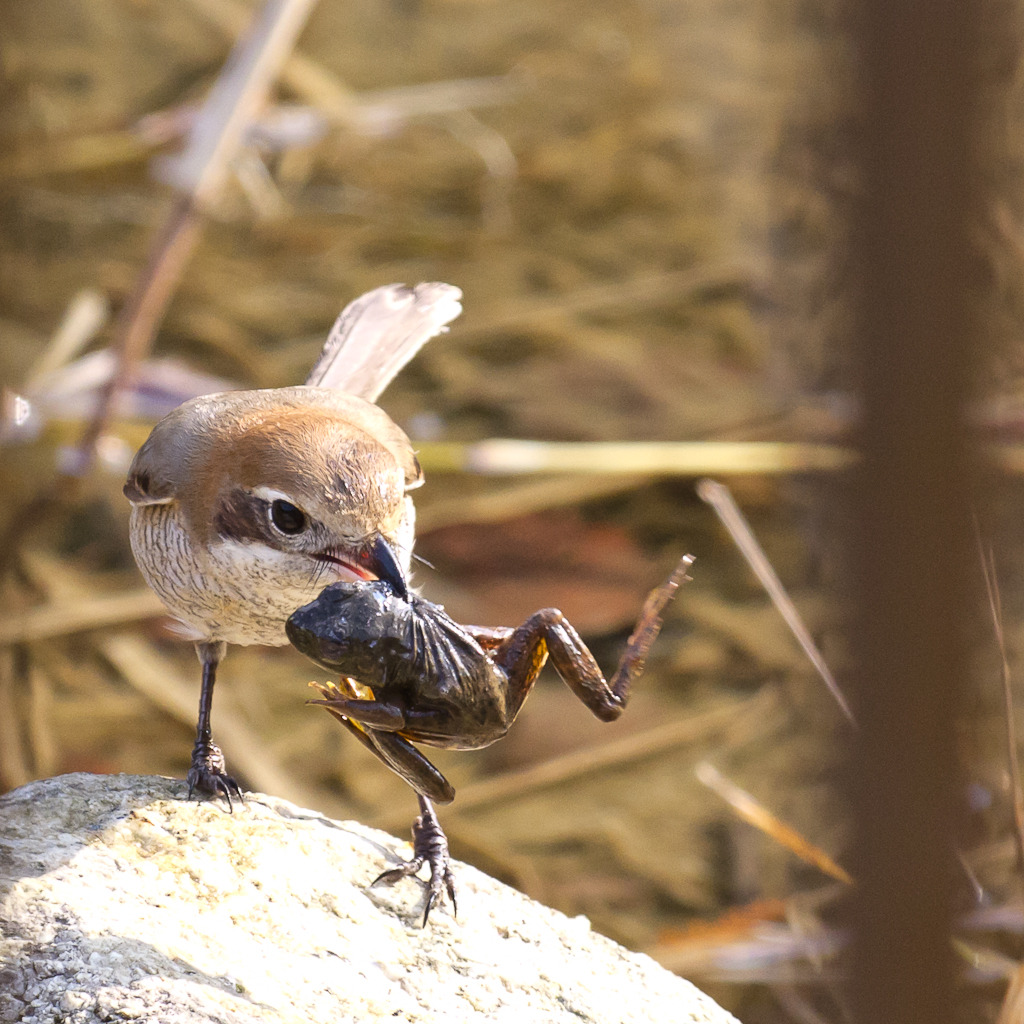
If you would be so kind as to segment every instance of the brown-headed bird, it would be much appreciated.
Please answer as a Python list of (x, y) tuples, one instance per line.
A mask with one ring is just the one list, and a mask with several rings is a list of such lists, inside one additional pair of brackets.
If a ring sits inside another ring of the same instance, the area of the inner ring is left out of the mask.
[(203, 673), (197, 730), (188, 777), (190, 791), (241, 795), (211, 732), (211, 709), (216, 670), (228, 643), (286, 645), (285, 621), (332, 581), (382, 579), (406, 596), (414, 529), (414, 507), (408, 492), (422, 483), (422, 472), (408, 437), (374, 402), (405, 363), (461, 311), (459, 289), (436, 283), (378, 288), (351, 303), (338, 318), (306, 385), (279, 389), (225, 392), (189, 400), (159, 422), (134, 458), (123, 490), (132, 504), (130, 535), (133, 554), (146, 580), (195, 641)]

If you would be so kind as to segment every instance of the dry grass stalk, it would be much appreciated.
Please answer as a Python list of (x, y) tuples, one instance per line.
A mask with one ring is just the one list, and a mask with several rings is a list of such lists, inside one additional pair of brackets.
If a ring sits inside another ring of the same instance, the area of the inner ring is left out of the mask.
[(247, 33), (234, 48), (203, 105), (193, 121), (185, 149), (178, 156), (159, 161), (158, 173), (201, 207), (217, 196), (230, 173), (232, 162), (242, 147), (249, 127), (265, 103), (267, 96), (317, 0), (267, 0)]
[(10, 613), (0, 624), (0, 645), (23, 643), (150, 619), (166, 615), (166, 610), (154, 593), (147, 586), (122, 593), (98, 597), (93, 593), (84, 593), (79, 599), (64, 600), (19, 612)]
[(109, 315), (109, 307), (106, 296), (96, 289), (84, 288), (75, 294), (51, 340), (29, 371), (23, 386), (27, 390), (48, 374), (59, 369), (75, 358), (103, 327)]
[[(357, 104), (355, 96), (339, 78), (297, 50), (291, 49), (279, 73), (281, 81), (299, 96), (311, 103), (336, 122), (344, 124), (352, 122)], [(202, 16), (215, 25), (227, 36), (233, 39), (242, 35), (251, 19), (251, 9), (236, 0), (191, 0), (192, 5)]]
[(847, 450), (836, 446), (785, 442), (559, 442), (493, 438), (473, 443), (425, 442), (418, 445), (419, 458), (425, 468), (435, 470), (457, 470), (482, 474), (562, 473), (699, 476), (709, 472), (728, 475), (745, 474), (782, 474), (841, 470), (849, 465), (853, 455)]
[(994, 633), (1001, 661), (1001, 679), (1004, 704), (1008, 770), (1011, 786), (1018, 872), (1024, 871), (1024, 788), (1022, 784), (1012, 688), (1012, 681), (1003, 625), (1001, 598), (993, 552), (983, 546), (979, 526), (975, 518), (975, 532), (983, 573)]
[(1019, 1024), (1024, 1018), (1024, 964), (1021, 964), (1011, 977), (1009, 986), (998, 1015), (996, 1024)]
[[(707, 593), (694, 594), (688, 604), (687, 613), (689, 621), (704, 631), (708, 631), (734, 649), (741, 652), (764, 672), (803, 673), (806, 663), (803, 652), (793, 643), (791, 634), (772, 603), (739, 605)], [(830, 620), (826, 607), (818, 602), (804, 603), (804, 612), (811, 615), (816, 625)]]
[(18, 685), (14, 653), (10, 650), (0, 650), (0, 776), (6, 789), (25, 784), (33, 777), (27, 752), (24, 745), (21, 727), (22, 719), (17, 698)]
[(847, 884), (852, 884), (852, 877), (826, 853), (768, 810), (750, 794), (723, 776), (713, 765), (706, 761), (700, 763), (695, 770), (696, 776), (703, 784), (723, 798), (740, 818), (749, 823), (792, 852), (802, 860), (812, 865), (831, 877)]
[(28, 728), (28, 737), (35, 776), (41, 778), (52, 776), (57, 770), (59, 763), (59, 753), (53, 727), (53, 717), (54, 697), (52, 680), (35, 664), (30, 664), (28, 672), (29, 691)]
[(810, 634), (793, 602), (727, 488), (720, 483), (705, 479), (697, 484), (698, 495), (713, 508), (741, 551), (751, 568), (769, 595), (802, 648), (839, 705), (844, 715), (852, 725), (856, 723), (848, 704), (821, 653)]

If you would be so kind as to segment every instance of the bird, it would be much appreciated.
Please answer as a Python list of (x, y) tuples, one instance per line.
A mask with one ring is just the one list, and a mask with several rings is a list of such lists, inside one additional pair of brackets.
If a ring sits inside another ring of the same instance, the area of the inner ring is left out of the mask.
[(304, 385), (274, 389), (226, 391), (188, 400), (159, 421), (132, 460), (123, 490), (131, 505), (129, 532), (132, 553), (144, 578), (195, 645), (202, 671), (196, 737), (187, 778), (190, 799), (194, 793), (242, 798), (240, 785), (227, 771), (224, 755), (213, 739), (211, 712), (217, 669), (230, 644), (287, 645), (287, 617), (332, 582), (380, 579), (407, 596), (416, 512), (409, 492), (423, 483), (423, 473), (409, 438), (375, 402), (386, 386), (419, 349), (461, 313), (459, 288), (437, 283), (381, 286), (344, 307)]

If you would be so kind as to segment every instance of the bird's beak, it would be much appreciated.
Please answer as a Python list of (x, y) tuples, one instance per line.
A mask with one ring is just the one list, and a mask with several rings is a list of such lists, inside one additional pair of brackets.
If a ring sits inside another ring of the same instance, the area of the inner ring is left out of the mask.
[(378, 535), (372, 546), (361, 555), (359, 560), (360, 566), (373, 573), (377, 578), (390, 584), (398, 596), (403, 600), (408, 600), (408, 585), (402, 568), (392, 547), (383, 536)]

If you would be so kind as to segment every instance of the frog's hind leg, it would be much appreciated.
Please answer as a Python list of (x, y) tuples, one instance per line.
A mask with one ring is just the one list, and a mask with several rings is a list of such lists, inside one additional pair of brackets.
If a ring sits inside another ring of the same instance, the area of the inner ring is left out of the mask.
[(353, 698), (332, 695), (319, 700), (315, 699), (307, 701), (308, 704), (319, 705), (368, 727), (387, 732), (398, 732), (406, 726), (406, 716), (402, 708), (396, 704), (383, 702), (373, 699)]
[(325, 700), (309, 702), (322, 706), (341, 724), (419, 794), (441, 804), (451, 803), (456, 792), (443, 774), (404, 736), (392, 731), (385, 731), (360, 723), (337, 709), (336, 705), (343, 703), (343, 695), (333, 683), (316, 683), (314, 687), (324, 695)]
[(332, 683), (327, 684), (313, 683), (314, 687), (323, 695), (323, 699), (312, 699), (306, 703), (323, 707), (334, 715), (356, 723), (374, 733), (401, 733), (405, 738), (426, 742), (438, 746), (448, 746), (447, 740), (453, 736), (453, 722), (451, 710), (444, 708), (411, 709), (399, 700), (386, 701), (347, 696)]
[(533, 685), (547, 657), (568, 686), (595, 716), (605, 721), (617, 719), (625, 708), (632, 684), (642, 673), (646, 657), (661, 628), (663, 612), (684, 579), (693, 559), (689, 554), (682, 558), (668, 580), (649, 594), (612, 680), (606, 680), (593, 656), (573, 627), (557, 609), (545, 609), (536, 613), (502, 642), (495, 655), (495, 663), (507, 674), (509, 718), (514, 718)]

